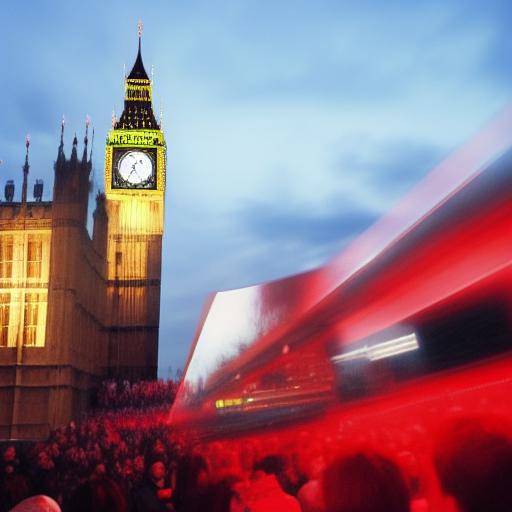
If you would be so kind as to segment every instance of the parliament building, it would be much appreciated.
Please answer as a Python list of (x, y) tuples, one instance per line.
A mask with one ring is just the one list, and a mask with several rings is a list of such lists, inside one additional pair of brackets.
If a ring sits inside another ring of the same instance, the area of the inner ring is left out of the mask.
[(10, 180), (5, 187), (5, 201), (0, 202), (0, 439), (38, 439), (46, 437), (52, 428), (66, 423), (88, 407), (93, 389), (101, 379), (108, 377), (133, 379), (156, 378), (157, 368), (166, 157), (166, 145), (160, 124), (156, 121), (152, 107), (152, 84), (142, 64), (140, 31), (136, 62), (125, 80), (124, 110), (119, 119), (114, 119), (106, 140), (104, 193), (97, 194), (91, 236), (87, 230), (88, 204), (92, 166), (87, 127), (82, 147), (75, 136), (70, 153), (64, 146), (64, 122), (54, 168), (53, 201), (42, 201), (42, 182), (34, 182), (34, 199), (29, 201), (27, 195), (29, 179), (29, 139), (23, 170), (21, 201), (14, 201), (14, 183)]

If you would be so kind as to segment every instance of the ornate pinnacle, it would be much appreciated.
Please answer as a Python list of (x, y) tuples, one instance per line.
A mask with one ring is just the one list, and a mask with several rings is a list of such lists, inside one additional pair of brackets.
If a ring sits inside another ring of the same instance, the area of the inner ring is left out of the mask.
[(85, 163), (87, 160), (87, 155), (88, 135), (88, 131), (90, 123), (90, 119), (89, 115), (86, 115), (85, 124), (86, 127), (84, 139), (84, 147), (82, 161)]
[(28, 177), (29, 169), (29, 154), (30, 140), (30, 136), (31, 135), (27, 134), (25, 140), (26, 152), (25, 163), (23, 167), (23, 173), (22, 196), (22, 204), (26, 204), (27, 198)]
[(73, 139), (73, 143), (70, 161), (74, 164), (76, 163), (77, 159), (77, 147), (78, 141), (76, 133), (76, 131)]
[(64, 143), (63, 137), (64, 137), (65, 119), (64, 113), (62, 116), (61, 125), (61, 129), (60, 146), (59, 151), (63, 151)]
[(58, 150), (58, 154), (56, 164), (61, 164), (64, 160), (64, 136), (65, 120), (65, 116), (63, 115), (62, 114), (61, 127), (60, 144)]
[(93, 126), (92, 135), (91, 146), (90, 150), (89, 161), (92, 161), (93, 148), (94, 142), (94, 137), (95, 133), (94, 128)]

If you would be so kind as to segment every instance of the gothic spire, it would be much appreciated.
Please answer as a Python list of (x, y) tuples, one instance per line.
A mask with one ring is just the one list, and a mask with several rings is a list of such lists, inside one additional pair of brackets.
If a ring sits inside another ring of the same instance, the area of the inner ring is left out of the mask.
[(60, 143), (60, 147), (63, 148), (64, 144), (63, 138), (64, 134), (65, 121), (65, 117), (63, 113), (61, 123), (61, 132)]
[(127, 78), (129, 79), (144, 80), (149, 80), (148, 76), (143, 64), (141, 53), (141, 42), (143, 27), (142, 23), (139, 19), (138, 26), (138, 51), (136, 59), (133, 67), (130, 73)]
[(65, 121), (65, 117), (63, 114), (61, 122), (61, 127), (60, 144), (58, 150), (58, 152), (57, 163), (61, 163), (65, 160), (64, 149), (64, 135)]
[(77, 138), (76, 133), (75, 133), (73, 141), (73, 144), (71, 156), (70, 160), (72, 163), (76, 163), (77, 159), (77, 146), (78, 142)]
[(139, 20), (138, 27), (138, 51), (136, 59), (130, 74), (125, 78), (125, 95), (124, 108), (119, 120), (115, 120), (114, 129), (160, 129), (154, 115), (152, 108), (152, 85), (142, 62), (141, 49), (142, 23)]
[(27, 133), (25, 141), (26, 150), (25, 161), (23, 168), (23, 173), (22, 196), (22, 204), (26, 204), (27, 200), (28, 175), (30, 166), (29, 163), (29, 157), (30, 137)]
[(89, 161), (92, 162), (93, 149), (94, 143), (94, 137), (95, 133), (94, 128), (93, 126), (92, 134), (91, 145), (90, 150)]
[(84, 146), (82, 159), (82, 163), (86, 164), (87, 160), (87, 156), (88, 138), (88, 131), (90, 122), (90, 118), (88, 114), (86, 117), (85, 123), (86, 129), (85, 127)]

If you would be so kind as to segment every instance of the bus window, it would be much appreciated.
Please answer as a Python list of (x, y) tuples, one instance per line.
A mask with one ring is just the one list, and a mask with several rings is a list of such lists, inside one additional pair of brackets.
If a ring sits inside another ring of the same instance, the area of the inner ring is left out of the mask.
[(491, 301), (486, 303), (454, 312), (445, 308), (442, 314), (419, 317), (408, 321), (410, 332), (399, 336), (392, 336), (386, 331), (367, 339), (351, 344), (340, 354), (334, 355), (331, 360), (335, 367), (337, 392), (342, 401), (347, 401), (369, 397), (393, 390), (394, 387), (403, 382), (440, 371), (450, 369), (477, 362), (486, 358), (498, 355), (512, 349), (512, 333), (504, 301)]

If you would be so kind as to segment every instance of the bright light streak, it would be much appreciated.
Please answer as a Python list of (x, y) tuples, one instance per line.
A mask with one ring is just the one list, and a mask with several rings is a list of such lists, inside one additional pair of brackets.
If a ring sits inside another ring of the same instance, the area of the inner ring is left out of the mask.
[(401, 354), (419, 349), (419, 344), (415, 333), (414, 333), (386, 342), (376, 345), (370, 349), (369, 359), (372, 361)]
[(364, 347), (342, 354), (332, 357), (331, 360), (335, 363), (340, 363), (360, 359), (367, 359), (372, 362), (378, 360), (417, 350), (419, 349), (419, 343), (415, 333), (414, 333), (370, 346), (366, 345)]

